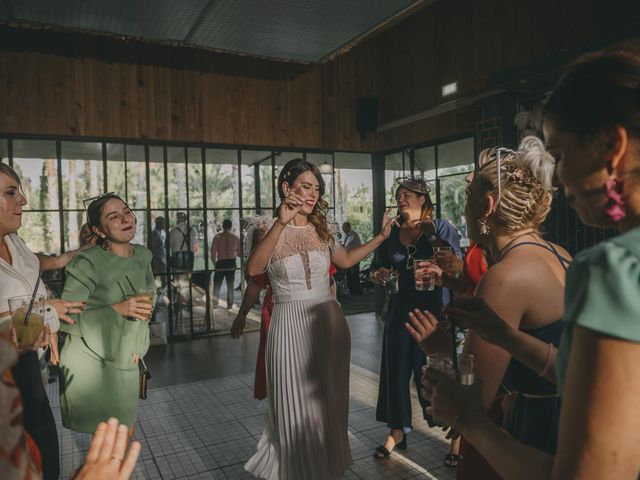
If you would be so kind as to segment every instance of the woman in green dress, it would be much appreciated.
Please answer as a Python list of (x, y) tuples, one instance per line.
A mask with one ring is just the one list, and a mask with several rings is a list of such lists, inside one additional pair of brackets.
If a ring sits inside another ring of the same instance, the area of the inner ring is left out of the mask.
[(85, 311), (76, 317), (76, 324), (64, 326), (63, 331), (69, 334), (61, 353), (60, 365), (61, 369), (60, 402), (64, 426), (75, 431), (93, 433), (100, 422), (114, 416), (132, 431), (137, 417), (139, 386), (138, 361), (147, 351), (149, 344), (148, 320), (151, 314), (155, 285), (151, 265), (152, 255), (149, 249), (130, 243), (136, 233), (136, 217), (121, 198), (111, 193), (93, 200), (87, 210), (88, 222), (97, 239), (97, 244), (78, 255), (67, 266), (63, 298), (86, 302)]

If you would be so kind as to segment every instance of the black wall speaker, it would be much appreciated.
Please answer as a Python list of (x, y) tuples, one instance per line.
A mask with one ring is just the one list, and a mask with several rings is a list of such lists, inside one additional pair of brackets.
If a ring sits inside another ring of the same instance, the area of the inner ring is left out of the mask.
[(356, 121), (357, 129), (360, 135), (360, 137), (364, 139), (367, 133), (375, 132), (377, 128), (378, 118), (378, 99), (375, 97), (358, 97), (356, 104)]

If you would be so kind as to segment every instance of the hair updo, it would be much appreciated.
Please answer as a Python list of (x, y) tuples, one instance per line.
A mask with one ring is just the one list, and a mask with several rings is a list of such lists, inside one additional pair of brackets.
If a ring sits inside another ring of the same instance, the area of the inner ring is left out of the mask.
[(578, 134), (584, 139), (614, 125), (622, 125), (633, 137), (640, 138), (640, 40), (636, 39), (627, 41), (599, 51), (583, 55), (570, 65), (546, 101), (544, 108), (544, 120), (550, 120), (557, 129)]
[(326, 187), (325, 182), (317, 166), (310, 162), (300, 158), (296, 158), (286, 163), (279, 175), (277, 185), (278, 195), (282, 201), (285, 197), (282, 184), (286, 181), (291, 189), (296, 179), (302, 174), (308, 171), (312, 172), (316, 178), (319, 184), (319, 197), (311, 213), (308, 217), (309, 222), (313, 224), (320, 239), (331, 247), (335, 244), (335, 238), (329, 230), (326, 215), (327, 217), (328, 204), (324, 198)]
[[(480, 154), (480, 167), (474, 177), (486, 192), (497, 195), (500, 189), (500, 196), (495, 212), (495, 220), (498, 231), (515, 232), (531, 228), (537, 230), (550, 211), (553, 194), (553, 175), (555, 167), (555, 160), (546, 150), (542, 141), (535, 136), (528, 136), (523, 139), (517, 151), (505, 149), (485, 149)], [(497, 165), (498, 152), (500, 156), (500, 188), (498, 184)]]

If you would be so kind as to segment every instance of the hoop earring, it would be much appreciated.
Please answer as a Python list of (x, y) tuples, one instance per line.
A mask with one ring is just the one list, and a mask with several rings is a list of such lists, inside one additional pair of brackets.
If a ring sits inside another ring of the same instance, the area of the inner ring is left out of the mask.
[(607, 206), (605, 210), (607, 217), (615, 223), (619, 222), (626, 217), (626, 205), (624, 199), (621, 197), (624, 190), (624, 182), (612, 177), (604, 184), (605, 193), (608, 198)]
[(488, 236), (490, 232), (490, 228), (487, 222), (487, 218), (488, 217), (484, 216), (478, 219), (478, 221), (479, 233), (484, 236)]

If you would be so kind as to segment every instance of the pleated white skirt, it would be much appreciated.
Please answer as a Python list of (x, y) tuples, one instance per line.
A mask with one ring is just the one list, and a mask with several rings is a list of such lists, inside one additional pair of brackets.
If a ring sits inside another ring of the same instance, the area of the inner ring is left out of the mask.
[(345, 317), (336, 301), (329, 294), (314, 299), (275, 304), (268, 333), (266, 356), (268, 407), (265, 428), (255, 453), (244, 468), (259, 480), (326, 480), (341, 476), (352, 461), (348, 437), (349, 375), (351, 339)]

